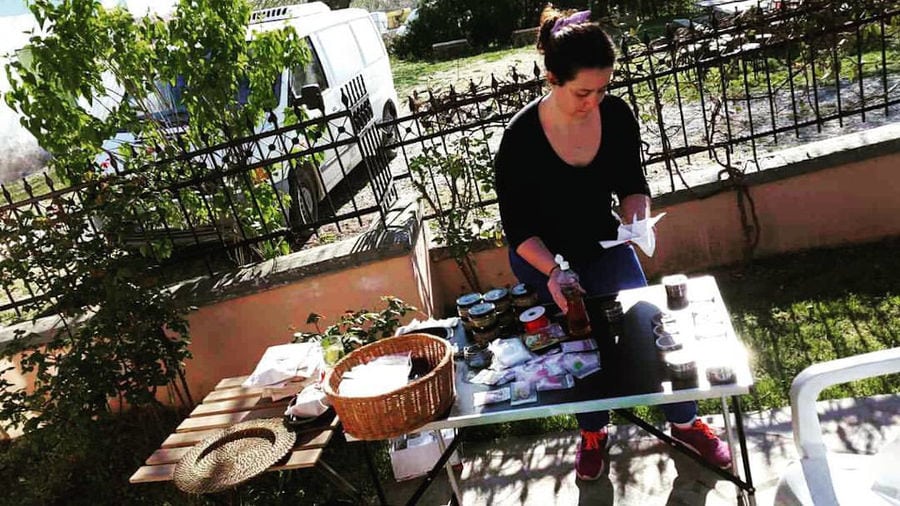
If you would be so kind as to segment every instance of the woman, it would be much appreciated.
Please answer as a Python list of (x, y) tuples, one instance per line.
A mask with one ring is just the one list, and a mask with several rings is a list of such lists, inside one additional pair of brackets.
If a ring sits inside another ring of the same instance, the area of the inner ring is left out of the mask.
[[(518, 280), (537, 288), (543, 302), (555, 301), (565, 312), (566, 304), (559, 285), (559, 272), (553, 257), (560, 253), (580, 276), (582, 289), (589, 295), (607, 294), (646, 285), (646, 280), (633, 248), (628, 244), (604, 250), (598, 241), (616, 238), (619, 222), (612, 211), (612, 193), (617, 195), (623, 220), (650, 216), (650, 192), (640, 162), (638, 124), (626, 103), (620, 98), (606, 95), (615, 62), (615, 51), (609, 36), (595, 23), (589, 22), (589, 10), (565, 16), (549, 5), (543, 10), (537, 48), (543, 56), (550, 93), (526, 105), (508, 124), (495, 160), (496, 184), (502, 222), (509, 245), (510, 265)], [(661, 406), (672, 426), (672, 436), (684, 442), (714, 464), (727, 468), (732, 460), (727, 446), (696, 416), (697, 406), (694, 401)], [(576, 476), (586, 480), (598, 479), (605, 467), (604, 455), (609, 417), (606, 411), (576, 414), (582, 436), (576, 456)]]

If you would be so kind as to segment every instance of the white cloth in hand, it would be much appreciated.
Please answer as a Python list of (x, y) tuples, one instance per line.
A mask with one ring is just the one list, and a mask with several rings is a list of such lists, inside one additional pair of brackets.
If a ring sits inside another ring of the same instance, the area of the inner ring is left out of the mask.
[(666, 213), (661, 213), (656, 216), (638, 220), (635, 215), (630, 224), (625, 224), (620, 222), (618, 229), (617, 238), (613, 240), (600, 241), (602, 248), (610, 248), (628, 242), (635, 244), (648, 256), (652, 257), (655, 251), (656, 243), (655, 234), (653, 228), (655, 225)]

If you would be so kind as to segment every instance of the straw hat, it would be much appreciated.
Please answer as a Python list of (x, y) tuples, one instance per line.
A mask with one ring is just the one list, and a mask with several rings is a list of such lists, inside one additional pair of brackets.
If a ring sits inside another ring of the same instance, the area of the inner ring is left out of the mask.
[(176, 465), (174, 472), (174, 484), (184, 492), (198, 494), (218, 492), (235, 486), (260, 474), (277, 462), (291, 450), (296, 440), (296, 433), (286, 428), (280, 418), (270, 418), (245, 421), (234, 425), (215, 434), (202, 441), (189, 450)]

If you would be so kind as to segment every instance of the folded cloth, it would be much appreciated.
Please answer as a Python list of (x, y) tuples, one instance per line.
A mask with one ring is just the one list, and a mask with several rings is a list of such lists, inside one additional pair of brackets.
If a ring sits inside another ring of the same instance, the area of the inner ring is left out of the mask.
[(421, 321), (417, 319), (413, 319), (410, 323), (404, 326), (398, 327), (394, 335), (397, 336), (410, 333), (418, 329), (435, 328), (439, 327), (453, 329), (459, 324), (459, 317), (450, 317), (443, 319), (436, 319), (428, 318), (427, 320)]
[(617, 233), (617, 238), (613, 240), (600, 241), (602, 248), (610, 248), (628, 242), (635, 244), (648, 256), (652, 257), (655, 251), (656, 241), (653, 226), (667, 213), (661, 213), (656, 216), (638, 220), (635, 215), (630, 224), (625, 224), (620, 222)]
[(272, 385), (296, 377), (308, 378), (316, 376), (319, 370), (324, 367), (322, 348), (319, 342), (312, 342), (308, 343), (295, 343), (268, 347), (252, 373), (241, 386), (248, 387)]
[(288, 406), (285, 415), (301, 418), (317, 417), (323, 413), (329, 408), (330, 404), (324, 392), (317, 382), (306, 387), (298, 393), (295, 402)]

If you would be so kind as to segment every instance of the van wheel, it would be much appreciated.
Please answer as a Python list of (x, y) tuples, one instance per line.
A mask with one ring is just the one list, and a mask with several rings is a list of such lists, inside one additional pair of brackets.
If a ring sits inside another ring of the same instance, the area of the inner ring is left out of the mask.
[[(382, 128), (382, 146), (400, 141), (400, 133), (398, 124), (394, 124), (389, 126)], [(392, 104), (388, 104), (385, 108), (383, 113), (382, 122), (388, 122), (393, 121), (398, 117)], [(392, 149), (384, 148), (385, 153), (389, 159), (393, 159), (397, 154), (396, 149)]]
[(318, 205), (318, 186), (313, 173), (314, 167), (306, 166), (290, 168), (289, 189), (291, 200), (289, 214), (290, 225), (293, 230), (300, 232), (307, 238), (315, 231), (310, 229), (302, 230), (306, 225), (319, 220)]

